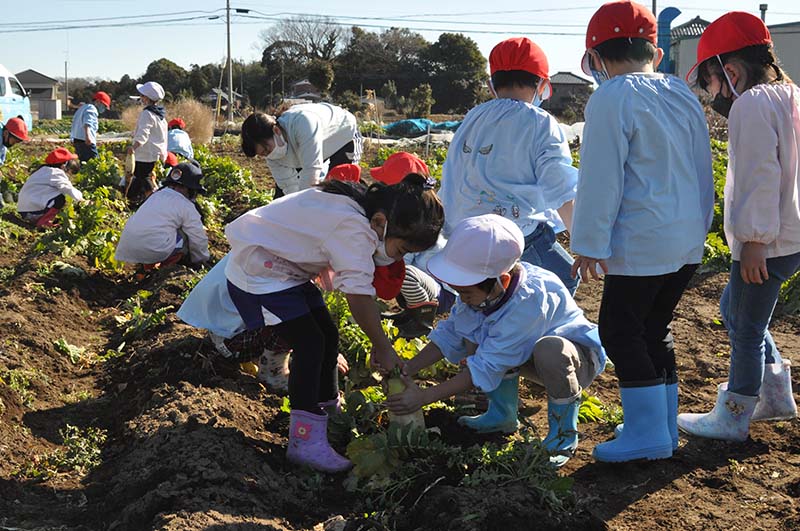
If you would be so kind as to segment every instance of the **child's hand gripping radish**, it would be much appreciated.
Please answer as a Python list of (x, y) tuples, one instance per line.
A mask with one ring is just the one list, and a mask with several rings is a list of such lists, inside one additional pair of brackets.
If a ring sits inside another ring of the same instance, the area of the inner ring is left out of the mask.
[(389, 409), (390, 423), (396, 423), (402, 425), (412, 424), (417, 427), (425, 429), (424, 417), (420, 408), (425, 404), (423, 391), (417, 385), (412, 378), (401, 373), (400, 367), (395, 367), (387, 379), (387, 398), (386, 403)]

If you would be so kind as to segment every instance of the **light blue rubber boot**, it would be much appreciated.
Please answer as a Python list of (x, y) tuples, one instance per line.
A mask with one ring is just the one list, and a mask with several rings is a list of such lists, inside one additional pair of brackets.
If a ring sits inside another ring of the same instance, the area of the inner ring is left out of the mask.
[(667, 421), (667, 395), (664, 383), (662, 379), (655, 384), (638, 386), (619, 387), (625, 420), (624, 428), (618, 437), (610, 441), (599, 444), (593, 449), (593, 455), (596, 460), (604, 462), (622, 462), (640, 459), (664, 459), (672, 456), (672, 441)]
[(561, 399), (548, 398), (548, 433), (542, 444), (551, 453), (550, 462), (556, 467), (561, 467), (573, 456), (578, 444), (578, 434), (577, 427), (580, 402), (580, 394), (577, 398)]
[[(672, 441), (672, 445), (673, 451), (677, 450), (679, 441), (677, 421), (678, 409), (678, 384), (676, 379), (675, 383), (668, 383), (665, 385), (667, 396), (667, 423)], [(615, 427), (615, 437), (619, 437), (623, 430), (624, 424), (620, 424)]]
[(481, 433), (501, 432), (508, 434), (516, 432), (519, 426), (517, 415), (518, 407), (519, 372), (512, 375), (507, 375), (496, 389), (488, 393), (489, 405), (486, 412), (477, 416), (463, 416), (458, 418), (458, 423)]

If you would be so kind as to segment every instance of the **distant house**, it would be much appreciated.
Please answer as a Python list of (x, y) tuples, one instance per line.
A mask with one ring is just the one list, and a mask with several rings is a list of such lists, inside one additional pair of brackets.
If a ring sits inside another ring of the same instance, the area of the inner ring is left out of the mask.
[(592, 81), (569, 72), (559, 72), (551, 76), (552, 93), (551, 97), (542, 104), (542, 108), (554, 114), (559, 115), (563, 113), (573, 102), (587, 99), (591, 93)]
[[(698, 17), (671, 29), (671, 46), (670, 53), (675, 75), (683, 79), (697, 60), (697, 46), (701, 33), (711, 23)], [(771, 25), (767, 27), (772, 35), (774, 47), (783, 68), (792, 79), (800, 79), (800, 21), (789, 23)]]
[(38, 119), (57, 119), (61, 117), (61, 102), (59, 98), (58, 90), (60, 85), (59, 81), (32, 69), (29, 69), (18, 73), (17, 72), (16, 77), (27, 91), (31, 102), (31, 110)]
[(702, 32), (711, 23), (699, 17), (696, 17), (687, 22), (672, 28), (670, 32), (671, 38), (670, 55), (669, 60), (672, 62), (673, 72), (679, 78), (684, 79), (689, 69), (693, 66), (696, 61), (697, 55), (697, 45)]
[(319, 102), (322, 98), (321, 94), (318, 88), (313, 85), (308, 79), (304, 79), (291, 84), (286, 98), (296, 100), (304, 100), (314, 102)]
[(54, 100), (58, 99), (58, 93), (59, 81), (34, 70), (29, 69), (18, 73), (17, 72), (16, 77), (29, 93), (31, 101), (46, 100)]

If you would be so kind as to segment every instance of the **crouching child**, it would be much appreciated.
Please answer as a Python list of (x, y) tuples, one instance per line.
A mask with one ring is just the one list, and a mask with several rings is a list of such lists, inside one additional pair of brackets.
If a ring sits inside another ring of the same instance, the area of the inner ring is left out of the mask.
[(480, 432), (514, 432), (518, 427), (517, 415), (519, 379), (521, 375), (544, 387), (548, 397), (548, 432), (543, 444), (551, 454), (551, 463), (560, 467), (573, 455), (578, 443), (577, 422), (581, 393), (605, 367), (605, 354), (601, 346), (596, 326), (587, 320), (572, 298), (568, 290), (555, 274), (519, 260), (525, 245), (523, 233), (512, 221), (494, 214), (466, 218), (456, 226), (443, 250), (428, 261), (429, 273), (458, 292), (458, 297), (447, 320), (439, 322), (429, 337), (431, 341), (417, 356), (406, 363), (404, 371), (408, 378), (443, 358), (454, 363), (466, 359), (466, 370), (449, 380), (428, 388), (409, 385), (405, 392), (387, 398), (389, 410), (398, 414), (408, 414), (421, 407), (476, 387), (488, 394), (489, 409), (480, 416), (459, 418), (459, 423)]
[(206, 192), (200, 182), (203, 176), (200, 168), (191, 163), (181, 163), (172, 169), (165, 180), (162, 188), (150, 196), (128, 220), (121, 235), (115, 255), (115, 260), (142, 265), (137, 273), (137, 279), (143, 279), (146, 272), (158, 266), (162, 267), (178, 263), (187, 256), (191, 263), (201, 263), (209, 260), (208, 238), (199, 213), (193, 201), (197, 194)]
[(80, 168), (77, 155), (64, 148), (58, 148), (47, 155), (44, 165), (37, 169), (26, 181), (20, 191), (17, 206), (18, 212), (26, 221), (39, 227), (54, 227), (54, 220), (59, 211), (65, 206), (67, 196), (78, 202), (83, 202), (83, 194), (73, 186), (69, 176), (76, 174)]

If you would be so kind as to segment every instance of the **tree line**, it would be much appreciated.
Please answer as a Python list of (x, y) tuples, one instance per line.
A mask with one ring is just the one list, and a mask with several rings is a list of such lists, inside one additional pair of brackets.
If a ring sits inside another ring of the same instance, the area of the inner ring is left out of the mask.
[[(408, 112), (462, 113), (488, 97), (486, 86), (486, 61), (474, 40), (462, 34), (444, 33), (432, 44), (421, 35), (405, 28), (393, 28), (380, 32), (371, 32), (358, 27), (345, 28), (327, 17), (285, 19), (261, 32), (259, 45), (263, 50), (261, 61), (236, 61), (233, 68), (234, 90), (244, 96), (246, 105), (262, 109), (279, 104), (294, 82), (307, 79), (322, 92), (324, 98), (341, 104), (355, 111), (362, 106), (361, 97), (369, 88), (385, 99), (387, 106)], [(73, 101), (88, 101), (95, 90), (103, 90), (119, 97), (125, 94), (136, 94), (135, 84), (147, 80), (159, 81), (165, 89), (168, 100), (183, 97), (203, 98), (221, 84), (227, 91), (227, 74), (223, 80), (224, 62), (203, 65), (193, 64), (187, 70), (165, 57), (150, 63), (142, 76), (134, 78), (126, 74), (119, 81), (71, 82)]]

